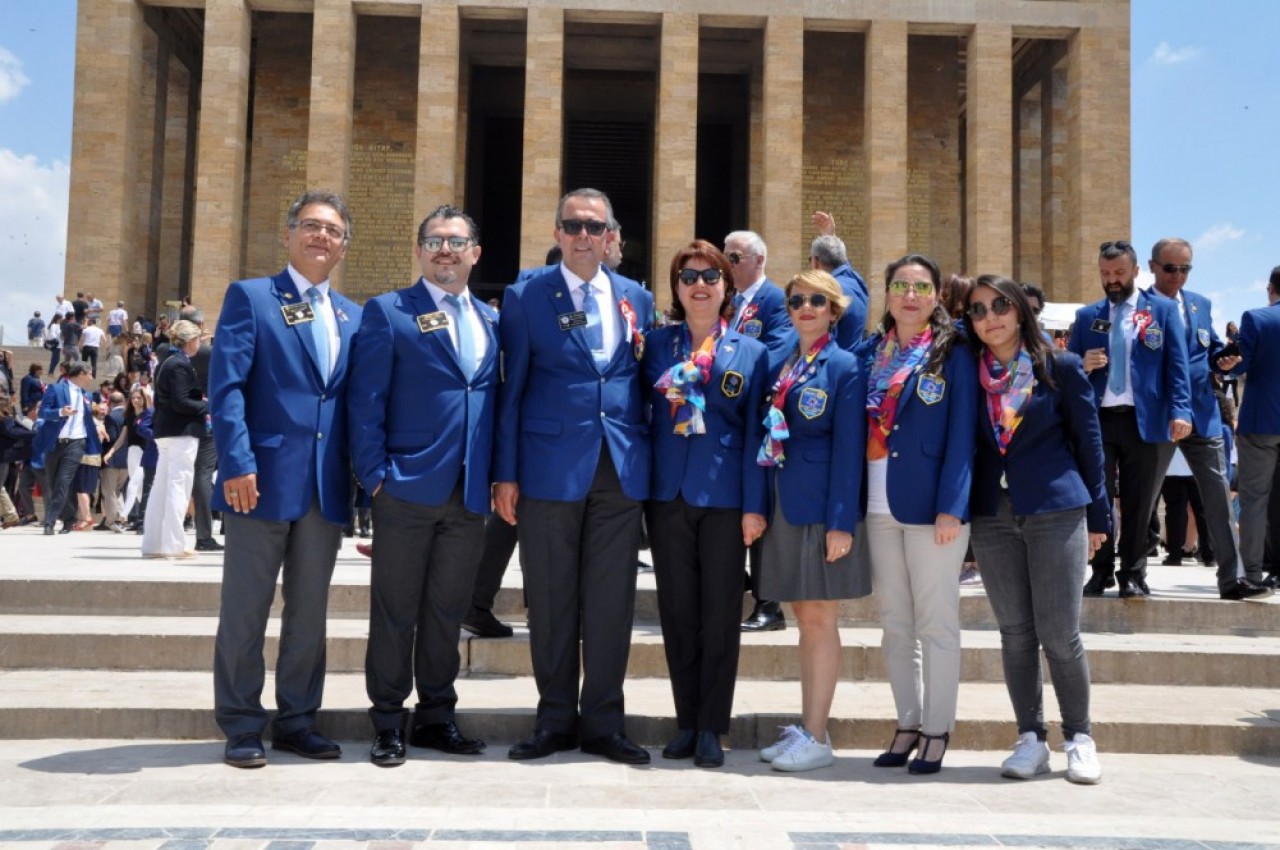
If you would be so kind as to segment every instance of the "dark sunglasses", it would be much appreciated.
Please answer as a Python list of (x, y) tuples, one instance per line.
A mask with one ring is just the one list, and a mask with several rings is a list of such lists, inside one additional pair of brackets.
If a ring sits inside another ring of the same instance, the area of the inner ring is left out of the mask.
[(690, 268), (686, 268), (679, 272), (678, 278), (684, 285), (692, 287), (700, 280), (704, 281), (708, 286), (713, 286), (721, 280), (722, 276), (720, 269), (711, 268), (700, 270)]
[(597, 237), (603, 235), (608, 228), (607, 223), (597, 220), (570, 219), (560, 221), (560, 229), (569, 236), (578, 236), (585, 230), (590, 236)]
[(1132, 249), (1132, 245), (1128, 242), (1124, 240), (1102, 242), (1099, 248), (1099, 253), (1106, 253), (1112, 250), (1119, 252), (1126, 252)]
[(1166, 263), (1161, 266), (1161, 268), (1165, 274), (1169, 274), (1171, 275), (1176, 273), (1185, 274), (1189, 274), (1193, 268), (1191, 264), (1176, 264)]
[(1012, 300), (1006, 296), (1001, 295), (993, 298), (989, 310), (986, 304), (979, 302), (971, 303), (967, 310), (968, 315), (975, 321), (985, 320), (989, 312), (997, 316), (1006, 316), (1014, 306)]
[(737, 252), (728, 252), (726, 256), (730, 263), (730, 264), (735, 265), (739, 264), (743, 257), (743, 255)]
[(828, 302), (827, 296), (821, 293), (813, 293), (808, 295), (796, 294), (791, 295), (786, 299), (786, 303), (789, 309), (794, 311), (802, 309), (807, 304), (815, 309), (821, 309), (827, 306)]

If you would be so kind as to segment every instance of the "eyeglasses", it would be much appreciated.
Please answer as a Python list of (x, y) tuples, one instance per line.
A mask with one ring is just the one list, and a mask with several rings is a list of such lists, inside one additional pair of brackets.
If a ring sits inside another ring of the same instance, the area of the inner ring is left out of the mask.
[(729, 261), (731, 265), (737, 265), (747, 256), (752, 256), (748, 254), (742, 254), (738, 252), (727, 252), (726, 257)]
[(975, 321), (981, 321), (987, 318), (989, 313), (999, 316), (1007, 315), (1013, 307), (1013, 301), (1006, 296), (1001, 295), (994, 298), (989, 307), (981, 302), (975, 302), (969, 305), (966, 313)]
[(929, 281), (916, 281), (894, 280), (888, 284), (888, 290), (891, 295), (900, 296), (904, 296), (909, 292), (913, 292), (920, 297), (928, 297), (934, 294), (935, 288), (933, 283)]
[(591, 219), (570, 219), (560, 221), (560, 229), (569, 236), (578, 236), (585, 230), (591, 237), (599, 237), (607, 231), (608, 227), (607, 222)]
[(307, 219), (292, 225), (290, 229), (299, 229), (305, 234), (311, 236), (323, 234), (333, 241), (341, 241), (345, 239), (346, 235), (345, 231), (331, 224), (311, 219)]
[(1099, 252), (1104, 254), (1110, 251), (1125, 252), (1132, 250), (1132, 246), (1129, 242), (1122, 240), (1102, 242), (1099, 248)]
[(711, 268), (700, 270), (689, 268), (684, 268), (679, 273), (678, 278), (684, 285), (692, 287), (700, 280), (709, 286), (713, 286), (721, 281), (722, 275), (720, 270), (715, 268)]
[(1189, 274), (1192, 269), (1192, 264), (1178, 264), (1166, 263), (1160, 267), (1165, 274)]
[(440, 251), (443, 246), (447, 244), (450, 250), (455, 253), (461, 252), (470, 246), (472, 241), (469, 237), (457, 236), (444, 237), (436, 236), (423, 237), (420, 244), (423, 248), (432, 253)]
[(791, 295), (786, 299), (786, 303), (789, 309), (794, 311), (802, 309), (806, 304), (815, 309), (820, 310), (827, 306), (829, 300), (827, 296), (821, 293), (812, 293), (808, 295), (796, 294)]

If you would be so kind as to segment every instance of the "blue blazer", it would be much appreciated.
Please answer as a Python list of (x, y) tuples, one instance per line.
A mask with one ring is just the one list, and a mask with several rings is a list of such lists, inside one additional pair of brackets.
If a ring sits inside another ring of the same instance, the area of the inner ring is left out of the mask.
[(1243, 361), (1231, 372), (1238, 375), (1248, 373), (1248, 384), (1238, 416), (1237, 434), (1280, 434), (1280, 301), (1272, 305), (1247, 311), (1242, 317), (1238, 342)]
[(17, 412), (26, 414), (32, 405), (43, 400), (45, 386), (40, 378), (27, 373), (20, 381), (20, 388), (21, 410)]
[[(249, 517), (272, 521), (294, 521), (307, 514), (317, 496), (325, 519), (340, 524), (348, 521), (350, 513), (350, 469), (345, 398), (349, 374), (349, 352), (361, 318), (361, 306), (330, 289), (341, 341), (335, 367), (327, 381), (323, 380), (309, 323), (287, 324), (281, 308), (305, 302), (286, 269), (273, 277), (232, 282), (225, 294), (210, 361), (209, 401), (221, 480), (256, 472), (259, 501)], [(230, 511), (222, 486), (214, 488), (214, 509)]]
[[(1139, 291), (1136, 310), (1150, 310), (1154, 321), (1147, 329), (1147, 341), (1135, 339), (1130, 351), (1130, 368), (1139, 432), (1144, 441), (1154, 443), (1170, 441), (1169, 424), (1172, 419), (1192, 420), (1189, 373), (1185, 329), (1176, 303), (1162, 296)], [(1105, 298), (1077, 310), (1067, 349), (1083, 358), (1088, 349), (1102, 348), (1109, 356), (1109, 332), (1092, 328), (1096, 320), (1110, 321), (1111, 303)], [(1100, 407), (1107, 384), (1108, 368), (1093, 370), (1088, 376), (1094, 391), (1096, 404)]]
[(780, 467), (768, 468), (782, 514), (793, 525), (822, 524), (826, 529), (853, 533), (862, 515), (859, 500), (862, 484), (866, 436), (866, 376), (856, 356), (830, 343), (816, 358), (817, 371), (803, 383), (794, 383), (783, 406), (790, 437), (783, 442), (784, 460)]
[[(1183, 288), (1181, 295), (1186, 305), (1187, 318), (1185, 338), (1189, 363), (1190, 400), (1195, 433), (1203, 437), (1218, 437), (1222, 435), (1222, 423), (1219, 405), (1213, 391), (1211, 377), (1212, 364), (1224, 345), (1212, 326), (1212, 304), (1208, 298)], [(1180, 319), (1185, 317), (1178, 310)]]
[(351, 378), (347, 398), (351, 435), (351, 453), (357, 478), (369, 494), (381, 484), (384, 492), (400, 500), (436, 506), (446, 503), (465, 468), (464, 504), (471, 513), (488, 514), (491, 508), (489, 475), (497, 401), (499, 348), (496, 313), (472, 294), (471, 305), (481, 318), (488, 341), (486, 353), (469, 382), (464, 375), (446, 325), (423, 333), (417, 319), (440, 310), (421, 280), (411, 286), (374, 297), (366, 302), (351, 356)]
[(653, 387), (663, 373), (682, 359), (685, 324), (678, 323), (653, 330), (647, 337), (641, 379), (648, 393), (652, 453), (651, 500), (671, 501), (679, 494), (688, 504), (698, 507), (733, 508), (767, 516), (766, 474), (755, 460), (763, 439), (762, 404), (770, 377), (765, 346), (755, 340), (729, 330), (722, 340), (704, 390), (706, 435), (676, 436), (665, 391)]
[(850, 302), (835, 329), (835, 335), (839, 346), (848, 351), (855, 352), (865, 336), (866, 326), (869, 310), (869, 293), (863, 278), (846, 262), (834, 269), (831, 273), (840, 284), (844, 294), (848, 297)]
[(740, 314), (730, 320), (730, 328), (763, 343), (768, 350), (770, 369), (781, 366), (782, 361), (793, 352), (797, 344), (797, 338), (786, 307), (784, 291), (770, 280), (766, 278), (750, 304), (745, 307), (743, 313), (756, 304), (756, 310), (751, 319), (742, 323)]
[[(887, 441), (889, 451), (886, 488), (891, 515), (902, 524), (933, 525), (938, 514), (943, 513), (968, 521), (974, 450), (978, 384), (974, 357), (962, 340), (957, 338), (943, 367), (941, 384), (921, 366), (907, 379), (898, 403), (895, 426)], [(861, 352), (868, 377), (881, 336), (877, 334), (867, 339)], [(862, 506), (865, 511), (867, 494), (862, 492)]]
[(998, 508), (1002, 475), (1006, 481), (1015, 517), (1086, 507), (1088, 531), (1100, 533), (1110, 532), (1110, 504), (1105, 490), (1104, 459), (1098, 414), (1091, 385), (1084, 374), (1080, 358), (1068, 351), (1049, 355), (1048, 368), (1058, 386), (1055, 390), (1038, 380), (1022, 411), (1023, 417), (1010, 442), (1006, 455), (1000, 455), (989, 417), (985, 391), (978, 385), (977, 434), (971, 501), (974, 516), (995, 516)]
[[(32, 445), (33, 468), (43, 468), (43, 457), (55, 444), (67, 418), (60, 411), (71, 403), (71, 391), (69, 381), (64, 378), (46, 388), (38, 415), (37, 428)], [(86, 437), (85, 454), (90, 455), (103, 453), (95, 424), (90, 392), (81, 392)]]
[[(499, 329), (503, 359), (503, 383), (500, 387), (493, 478), (499, 482), (518, 482), (522, 495), (544, 500), (577, 501), (585, 498), (595, 472), (603, 440), (608, 448), (625, 494), (636, 501), (649, 497), (650, 449), (645, 419), (638, 352), (626, 333), (626, 324), (621, 315), (617, 316), (621, 337), (610, 361), (602, 371), (595, 363), (581, 327), (562, 327), (560, 317), (575, 312), (574, 302), (559, 266), (550, 271), (506, 288)], [(635, 311), (640, 334), (649, 331), (653, 314), (652, 296), (636, 283), (606, 270), (617, 305), (625, 297)]]

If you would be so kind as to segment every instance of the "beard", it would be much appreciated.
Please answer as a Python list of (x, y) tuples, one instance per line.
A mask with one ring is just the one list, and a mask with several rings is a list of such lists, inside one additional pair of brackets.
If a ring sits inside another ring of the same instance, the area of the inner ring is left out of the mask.
[(1108, 284), (1104, 286), (1106, 292), (1106, 296), (1110, 303), (1115, 304), (1125, 301), (1133, 294), (1135, 287), (1135, 280), (1128, 281), (1114, 285)]

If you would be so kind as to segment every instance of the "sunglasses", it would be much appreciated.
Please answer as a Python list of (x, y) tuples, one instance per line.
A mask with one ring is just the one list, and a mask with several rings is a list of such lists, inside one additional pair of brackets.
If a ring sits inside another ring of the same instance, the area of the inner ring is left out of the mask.
[(808, 295), (796, 294), (791, 295), (786, 299), (786, 303), (789, 309), (794, 311), (802, 309), (806, 304), (815, 309), (822, 309), (827, 306), (829, 300), (827, 296), (821, 293), (813, 293)]
[(915, 292), (918, 297), (928, 297), (934, 294), (935, 288), (933, 283), (928, 281), (915, 281), (893, 280), (888, 285), (888, 290), (891, 295), (900, 296), (904, 296), (909, 292)]
[(750, 254), (744, 254), (737, 252), (727, 252), (726, 257), (731, 265), (737, 265), (746, 257), (753, 256)]
[(1161, 268), (1165, 274), (1170, 274), (1170, 275), (1178, 273), (1183, 274), (1189, 274), (1192, 269), (1192, 264), (1176, 264), (1166, 263), (1161, 266)]
[(1106, 253), (1113, 250), (1117, 252), (1126, 252), (1132, 249), (1132, 245), (1128, 242), (1124, 240), (1102, 242), (1099, 248), (1099, 253)]
[(678, 278), (684, 285), (692, 287), (700, 280), (709, 286), (713, 286), (722, 280), (722, 275), (719, 269), (711, 268), (700, 270), (690, 268), (686, 268), (679, 272)]
[(560, 221), (560, 229), (569, 236), (578, 236), (585, 230), (590, 236), (597, 237), (603, 235), (608, 228), (607, 223), (597, 220), (570, 219)]
[(454, 236), (450, 237), (428, 236), (421, 240), (420, 245), (428, 251), (434, 253), (440, 251), (443, 246), (447, 244), (450, 250), (456, 254), (464, 250), (470, 245), (472, 240), (468, 237)]
[(1006, 296), (1001, 295), (994, 298), (991, 303), (990, 308), (982, 302), (977, 302), (970, 304), (967, 310), (968, 315), (975, 321), (983, 321), (990, 313), (996, 316), (1006, 316), (1014, 306), (1012, 300)]

